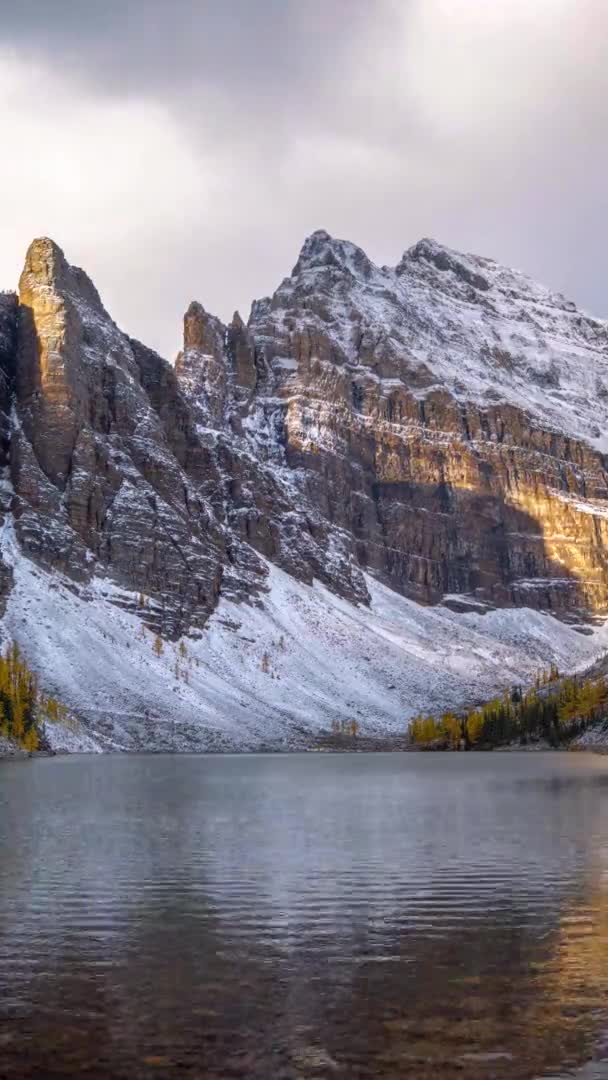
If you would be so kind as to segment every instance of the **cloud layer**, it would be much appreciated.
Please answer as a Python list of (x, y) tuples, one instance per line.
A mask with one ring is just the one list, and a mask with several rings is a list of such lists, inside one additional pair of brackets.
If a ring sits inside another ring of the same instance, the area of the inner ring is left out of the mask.
[(405, 248), (424, 235), (522, 267), (599, 314), (608, 315), (607, 264), (608, 69), (602, 51), (608, 32), (608, 6), (601, 0), (338, 0), (119, 0), (87, 5), (77, 0), (21, 0), (2, 13), (0, 24), (0, 128), (3, 150), (0, 172), (0, 286), (14, 286), (28, 242), (36, 235), (49, 234), (92, 275), (109, 308), (124, 328), (171, 356), (179, 346), (181, 314), (192, 297), (225, 318), (238, 306), (246, 316), (252, 298), (271, 291), (292, 266), (304, 236), (319, 226), (361, 244), (375, 261), (395, 263)]

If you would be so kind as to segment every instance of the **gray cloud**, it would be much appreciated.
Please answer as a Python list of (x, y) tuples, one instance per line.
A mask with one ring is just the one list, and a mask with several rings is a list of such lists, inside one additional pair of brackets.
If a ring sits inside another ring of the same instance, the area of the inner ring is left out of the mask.
[(107, 0), (23, 0), (11, 6), (0, 1), (0, 126), (12, 160), (0, 170), (0, 204), (10, 209), (0, 248), (0, 282), (11, 285), (31, 236), (48, 232), (92, 274), (113, 315), (129, 330), (170, 355), (178, 348), (180, 315), (192, 296), (225, 317), (274, 287), (291, 268), (305, 234), (320, 226), (360, 243), (377, 262), (396, 262), (404, 248), (425, 235), (520, 266), (600, 314), (608, 314), (606, 258), (608, 75), (602, 51), (608, 29), (608, 6), (601, 0), (367, 0)]

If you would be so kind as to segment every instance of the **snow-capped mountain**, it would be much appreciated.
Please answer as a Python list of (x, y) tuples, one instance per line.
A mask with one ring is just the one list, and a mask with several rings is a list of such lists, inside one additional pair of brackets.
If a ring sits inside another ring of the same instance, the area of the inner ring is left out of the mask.
[[(597, 653), (604, 635), (595, 618), (608, 608), (608, 477), (604, 455), (608, 414), (608, 327), (517, 272), (423, 239), (394, 268), (376, 267), (359, 248), (318, 231), (306, 240), (293, 270), (272, 296), (254, 303), (247, 326), (237, 313), (227, 327), (195, 300), (184, 315), (184, 347), (174, 366), (116, 328), (89, 279), (47, 238), (32, 243), (17, 294), (0, 294), (0, 382), (3, 548), (0, 571), (5, 633), (16, 636), (42, 679), (77, 711), (87, 730), (79, 745), (200, 747), (294, 743), (352, 714), (368, 733), (401, 730), (418, 710), (456, 704), (509, 683), (549, 660), (581, 663)], [(165, 641), (161, 656), (151, 650), (156, 633)]]

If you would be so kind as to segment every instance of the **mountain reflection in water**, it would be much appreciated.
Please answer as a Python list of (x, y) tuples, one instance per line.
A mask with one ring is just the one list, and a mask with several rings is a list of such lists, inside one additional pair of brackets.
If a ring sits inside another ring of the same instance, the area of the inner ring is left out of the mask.
[(0, 764), (0, 1076), (279, 1077), (336, 1076), (518, 1078), (565, 1075), (607, 1076), (608, 990), (608, 760), (592, 755), (549, 754), (323, 755), (212, 757), (82, 757)]

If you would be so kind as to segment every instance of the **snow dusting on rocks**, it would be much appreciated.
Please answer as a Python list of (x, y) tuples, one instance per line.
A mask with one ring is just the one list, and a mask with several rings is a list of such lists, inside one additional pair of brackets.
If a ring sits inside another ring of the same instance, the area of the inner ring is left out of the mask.
[(589, 663), (608, 643), (608, 627), (583, 635), (547, 615), (528, 609), (457, 613), (443, 606), (426, 607), (402, 597), (368, 576), (371, 606), (354, 605), (317, 582), (309, 587), (269, 564), (268, 590), (253, 603), (222, 600), (205, 629), (174, 642), (161, 641), (118, 601), (116, 586), (103, 577), (77, 587), (68, 579), (46, 572), (21, 555), (13, 536), (4, 532), (3, 557), (11, 564), (14, 581), (2, 627), (4, 634), (19, 639), (27, 659), (44, 673), (45, 689), (71, 705), (77, 720), (48, 728), (52, 748), (70, 751), (115, 750), (205, 750), (286, 749), (308, 746), (336, 720), (357, 721), (361, 734), (376, 736), (404, 734), (409, 719), (419, 711), (456, 707), (532, 676), (539, 666), (555, 660), (561, 667)]

